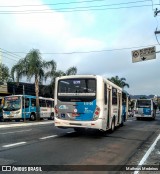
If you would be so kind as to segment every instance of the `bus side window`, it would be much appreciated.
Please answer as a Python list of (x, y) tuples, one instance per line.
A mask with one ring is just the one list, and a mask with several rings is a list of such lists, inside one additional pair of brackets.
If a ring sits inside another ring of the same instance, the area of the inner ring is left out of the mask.
[(117, 89), (113, 88), (112, 89), (112, 103), (113, 105), (117, 105)]
[(49, 106), (51, 109), (52, 105), (52, 101), (48, 100), (46, 100), (46, 104), (48, 108)]
[(42, 99), (40, 99), (39, 102), (40, 107), (46, 107), (46, 101)]
[(107, 86), (108, 85), (104, 84), (104, 103), (106, 106), (107, 102)]
[[(25, 98), (25, 108), (29, 108), (29, 98)], [(23, 107), (24, 109), (24, 105), (23, 103)]]
[(31, 106), (34, 107), (36, 106), (36, 99), (33, 99), (32, 97), (31, 102)]
[(126, 105), (126, 98), (127, 98), (125, 93), (122, 93), (122, 105)]

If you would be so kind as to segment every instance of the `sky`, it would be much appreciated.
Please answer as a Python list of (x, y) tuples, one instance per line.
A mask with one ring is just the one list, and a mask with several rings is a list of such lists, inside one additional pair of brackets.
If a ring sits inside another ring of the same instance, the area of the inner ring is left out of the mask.
[(157, 52), (160, 51), (160, 34), (155, 34), (155, 30), (160, 31), (160, 12), (155, 18), (154, 13), (156, 8), (160, 10), (160, 0), (83, 0), (0, 0), (0, 44), (1, 54), (0, 54), (2, 63), (10, 68), (17, 63), (18, 60), (25, 57), (28, 52), (33, 49), (39, 49), (42, 55), (42, 58), (47, 61), (52, 60), (56, 61), (57, 65), (57, 70), (61, 70), (66, 71), (69, 67), (76, 66), (78, 70), (77, 74), (93, 74), (100, 75), (106, 78), (110, 78), (117, 75), (121, 78), (125, 78), (130, 87), (125, 89), (132, 95), (160, 95), (160, 53), (156, 53), (156, 59), (134, 63), (132, 63), (132, 51), (135, 50), (155, 46)]

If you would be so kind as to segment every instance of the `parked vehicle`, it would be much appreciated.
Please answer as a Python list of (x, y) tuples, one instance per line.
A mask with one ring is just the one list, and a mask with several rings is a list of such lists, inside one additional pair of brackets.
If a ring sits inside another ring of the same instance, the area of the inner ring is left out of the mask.
[[(10, 95), (12, 96), (7, 96), (4, 98), (3, 117), (4, 121), (9, 120), (17, 120), (17, 121), (21, 119), (23, 120), (25, 119), (29, 119), (33, 121), (36, 120), (37, 113), (36, 110), (36, 96), (26, 95)], [(39, 97), (39, 104), (40, 118), (48, 118), (53, 120), (54, 118), (54, 99), (50, 98)]]

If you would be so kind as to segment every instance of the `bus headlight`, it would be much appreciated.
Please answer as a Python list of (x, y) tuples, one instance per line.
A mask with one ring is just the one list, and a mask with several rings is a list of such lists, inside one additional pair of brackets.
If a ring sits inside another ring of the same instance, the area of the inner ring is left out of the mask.
[(96, 106), (96, 108), (94, 114), (93, 120), (97, 120), (99, 117), (100, 111), (100, 107)]

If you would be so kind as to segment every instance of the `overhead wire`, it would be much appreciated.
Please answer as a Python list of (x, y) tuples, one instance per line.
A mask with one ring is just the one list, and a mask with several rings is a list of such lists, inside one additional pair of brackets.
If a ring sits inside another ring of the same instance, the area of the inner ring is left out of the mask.
[[(79, 51), (65, 52), (49, 52), (51, 53), (47, 52), (49, 53), (42, 52), (41, 54), (51, 54), (55, 55), (53, 54), (57, 55), (55, 54), (59, 55), (63, 55), (78, 54), (93, 53), (103, 52), (107, 52), (110, 51), (108, 52), (113, 51), (119, 51), (131, 49), (135, 49), (145, 47), (155, 46), (159, 44), (153, 44), (151, 45), (145, 45), (141, 46), (143, 45), (139, 46), (129, 47), (121, 48), (109, 49), (97, 50), (83, 51)], [(28, 54), (25, 52), (13, 52), (11, 53), (22, 54)]]
[[(37, 6), (53, 6), (56, 5), (54, 6), (59, 5), (76, 4), (79, 4), (89, 2), (102, 2), (107, 0), (91, 0), (89, 1), (81, 1), (77, 2), (79, 1), (75, 2), (67, 2), (61, 3), (47, 4), (39, 4), (35, 5), (37, 4), (29, 5), (11, 5), (13, 6), (9, 5), (3, 6), (1, 4), (0, 8), (6, 7), (4, 8), (8, 7), (6, 8), (11, 7), (23, 7), (30, 6), (28, 7)], [(148, 2), (152, 0), (142, 0), (140, 1), (134, 1), (122, 3), (117, 3), (105, 5), (106, 6), (110, 6), (123, 5), (137, 3)], [(90, 7), (89, 5), (88, 7)]]
[(0, 14), (22, 14), (39, 13), (50, 13), (54, 12), (51, 10), (54, 10), (56, 12), (77, 12), (75, 11), (79, 12), (82, 11), (99, 10), (116, 10), (126, 8), (131, 8), (144, 7), (153, 6), (153, 4), (150, 5), (146, 4), (148, 5), (142, 4), (144, 5), (128, 6), (117, 7), (105, 8), (101, 8), (104, 7), (115, 6), (126, 5), (135, 3), (150, 2), (152, 1), (150, 0), (145, 0), (141, 1), (135, 1), (123, 3), (111, 4), (96, 5), (86, 6), (75, 7), (71, 7), (65, 8), (67, 7), (62, 8), (58, 8), (44, 9), (35, 10), (31, 9), (27, 10), (20, 10), (18, 11), (14, 10), (10, 11), (4, 10), (6, 11), (0, 11)]

